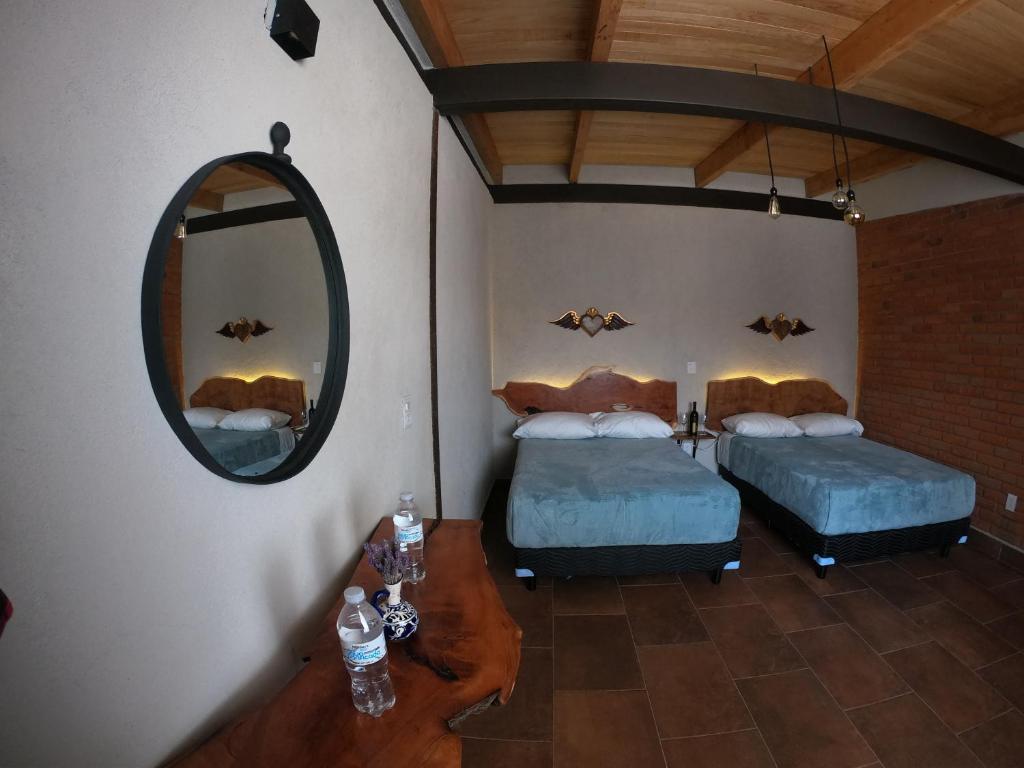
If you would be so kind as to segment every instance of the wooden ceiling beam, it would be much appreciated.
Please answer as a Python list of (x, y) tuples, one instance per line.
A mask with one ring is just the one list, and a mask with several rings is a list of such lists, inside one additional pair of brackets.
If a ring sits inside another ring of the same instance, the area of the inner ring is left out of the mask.
[[(844, 89), (869, 76), (901, 54), (924, 35), (974, 6), (980, 0), (891, 0), (831, 50), (837, 88)], [(759, 125), (755, 131), (746, 123), (694, 168), (695, 184), (699, 187), (705, 186), (724, 173), (733, 162), (765, 138)], [(830, 87), (831, 81), (827, 58), (823, 56), (796, 80), (802, 83)]]
[[(1024, 92), (1000, 103), (973, 111), (962, 117), (957, 121), (973, 129), (997, 136), (1003, 136), (1024, 131)], [(921, 155), (885, 147), (851, 161), (850, 174), (857, 184), (910, 167), (927, 158)], [(835, 183), (835, 173), (833, 168), (828, 168), (804, 180), (806, 197), (815, 197), (833, 191)]]
[[(615, 30), (624, 0), (598, 0), (599, 3), (590, 45), (589, 60), (604, 62), (608, 61), (615, 34)], [(578, 115), (568, 175), (570, 183), (577, 183), (582, 166), (587, 142), (593, 118), (593, 111), (580, 111)]]
[(222, 212), (224, 207), (224, 195), (200, 188), (193, 196), (187, 205), (216, 212)]
[[(436, 67), (460, 67), (466, 65), (440, 0), (401, 0), (403, 7), (425, 50)], [(467, 114), (462, 116), (462, 120), (479, 157), (491, 178), (492, 185), (502, 183), (503, 164), (484, 114)]]

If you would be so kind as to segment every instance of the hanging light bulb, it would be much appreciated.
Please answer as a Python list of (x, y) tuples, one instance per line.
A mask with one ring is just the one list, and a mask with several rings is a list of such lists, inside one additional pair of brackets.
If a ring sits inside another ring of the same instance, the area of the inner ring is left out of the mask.
[(186, 229), (186, 219), (185, 215), (181, 215), (179, 218), (175, 227), (174, 237), (180, 240), (185, 239), (187, 234)]
[[(769, 132), (766, 123), (762, 123), (765, 139), (768, 163), (771, 177), (771, 186), (769, 196), (768, 210), (769, 217), (775, 220), (781, 216), (782, 212), (777, 190), (775, 184), (774, 171), (769, 138)], [(755, 77), (760, 77), (756, 63), (754, 67), (755, 73)]]
[(769, 197), (768, 214), (773, 219), (778, 219), (782, 213), (777, 190), (773, 185), (770, 191)]
[(845, 210), (844, 217), (844, 221), (848, 224), (854, 227), (858, 226), (866, 220), (866, 215), (863, 209), (857, 202), (855, 194), (853, 190), (849, 188), (847, 195), (849, 203)]
[(845, 211), (849, 203), (848, 195), (844, 189), (842, 180), (838, 177), (836, 180), (836, 189), (831, 197), (831, 201), (834, 208), (841, 211)]

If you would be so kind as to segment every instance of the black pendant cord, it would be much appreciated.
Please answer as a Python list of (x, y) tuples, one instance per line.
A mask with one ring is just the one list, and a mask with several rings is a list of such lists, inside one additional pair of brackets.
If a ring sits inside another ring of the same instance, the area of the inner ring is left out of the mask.
[(836, 179), (836, 187), (842, 187), (842, 178), (838, 166), (838, 161), (836, 151), (836, 138), (834, 132), (831, 136), (832, 142), (832, 151), (833, 163)]
[(438, 170), (438, 123), (439, 113), (434, 109), (432, 118), (429, 220), (429, 295), (430, 372), (432, 424), (433, 469), (435, 488), (435, 519), (428, 532), (428, 536), (439, 526), (443, 518), (441, 480), (439, 426), (437, 339), (437, 192)]
[(844, 153), (848, 188), (852, 188), (852, 178), (850, 170), (850, 164), (847, 143), (842, 123), (839, 101), (832, 62), (829, 48), (824, 34), (822, 38), (830, 74), (837, 123), (839, 127)]
[[(771, 186), (772, 192), (776, 192), (773, 164), (771, 153), (768, 128), (766, 123), (762, 122), (762, 126), (765, 137), (768, 161), (771, 178)], [(755, 72), (755, 76), (759, 76), (758, 68), (756, 63), (754, 67)]]

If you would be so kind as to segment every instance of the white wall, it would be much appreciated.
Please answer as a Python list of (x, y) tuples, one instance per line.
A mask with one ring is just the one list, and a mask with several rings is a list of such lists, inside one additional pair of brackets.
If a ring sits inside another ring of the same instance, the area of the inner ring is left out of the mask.
[[(500, 205), (493, 207), (491, 241), (494, 275), (493, 383), (499, 388), (508, 380), (535, 380), (566, 385), (590, 365), (614, 365), (621, 374), (677, 380), (680, 407), (695, 399), (703, 410), (707, 380), (750, 374), (768, 378), (817, 377), (830, 381), (851, 403), (855, 393), (857, 332), (855, 232), (844, 223), (790, 216), (774, 221), (762, 213), (641, 205), (549, 204), (545, 205)], [(615, 310), (637, 326), (589, 337), (581, 330), (571, 332), (547, 323), (569, 309), (580, 312), (593, 305), (603, 313)], [(781, 313), (804, 319), (816, 332), (780, 342), (744, 327), (761, 316)], [(509, 472), (511, 417), (497, 398), (492, 405), (501, 473)], [(697, 362), (697, 374), (687, 375), (686, 362)]]
[[(251, 380), (266, 374), (304, 381), (306, 399), (318, 401), (323, 377), (322, 367), (327, 355), (329, 325), (327, 296), (320, 253), (310, 225), (305, 217), (254, 224), (191, 235), (183, 241), (182, 290), (182, 348), (185, 401), (208, 377), (233, 376)], [(272, 332), (242, 342), (214, 333), (227, 322), (236, 322), (243, 314), (251, 324), (258, 320), (273, 328)], [(321, 373), (313, 372), (316, 361), (321, 362)]]
[[(199, 738), (282, 682), (334, 596), (360, 545), (403, 488), (416, 490), (427, 513), (432, 511), (427, 312), (427, 242), (431, 99), (371, 2), (317, 3), (321, 32), (315, 59), (295, 64), (268, 37), (262, 21), (265, 0), (225, 0), (187, 5), (98, 0), (87, 6), (69, 0), (11, 0), (0, 35), (0, 290), (0, 415), (7, 431), (0, 468), (0, 584), (15, 604), (15, 616), (0, 642), (0, 742), (5, 766), (149, 766)], [(288, 122), (294, 141), (287, 150), (318, 192), (338, 236), (350, 290), (352, 354), (348, 385), (336, 426), (316, 460), (297, 478), (268, 487), (234, 484), (205, 471), (179, 444), (155, 403), (144, 364), (139, 319), (141, 275), (154, 228), (170, 197), (195, 169), (213, 158), (240, 151), (270, 149), (267, 133), (275, 119)], [(407, 393), (418, 417), (406, 433), (400, 428), (399, 401)], [(480, 273), (466, 272), (464, 295), (472, 305), (483, 290)], [(463, 322), (455, 300), (440, 306), (444, 328)], [(463, 167), (467, 160), (447, 142), (441, 163)], [(447, 224), (452, 242), (464, 242), (455, 216)]]

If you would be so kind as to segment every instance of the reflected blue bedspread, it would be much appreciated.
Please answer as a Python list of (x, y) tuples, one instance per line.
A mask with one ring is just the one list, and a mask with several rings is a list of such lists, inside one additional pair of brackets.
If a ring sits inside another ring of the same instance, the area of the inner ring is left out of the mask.
[(855, 436), (838, 437), (761, 439), (736, 437), (729, 444), (729, 470), (800, 517), (816, 531), (828, 535), (888, 530), (960, 519), (973, 513), (976, 481), (971, 476), (911, 453)]
[(740, 504), (737, 490), (685, 454), (672, 439), (620, 439), (598, 438), (581, 440), (555, 440), (527, 439), (518, 441), (518, 455), (508, 503), (507, 530), (509, 539), (517, 548), (578, 547), (720, 543), (733, 540), (737, 534)]
[(193, 430), (211, 456), (226, 469), (232, 472), (281, 453), (281, 437), (274, 431), (244, 431), (217, 429), (193, 428)]

